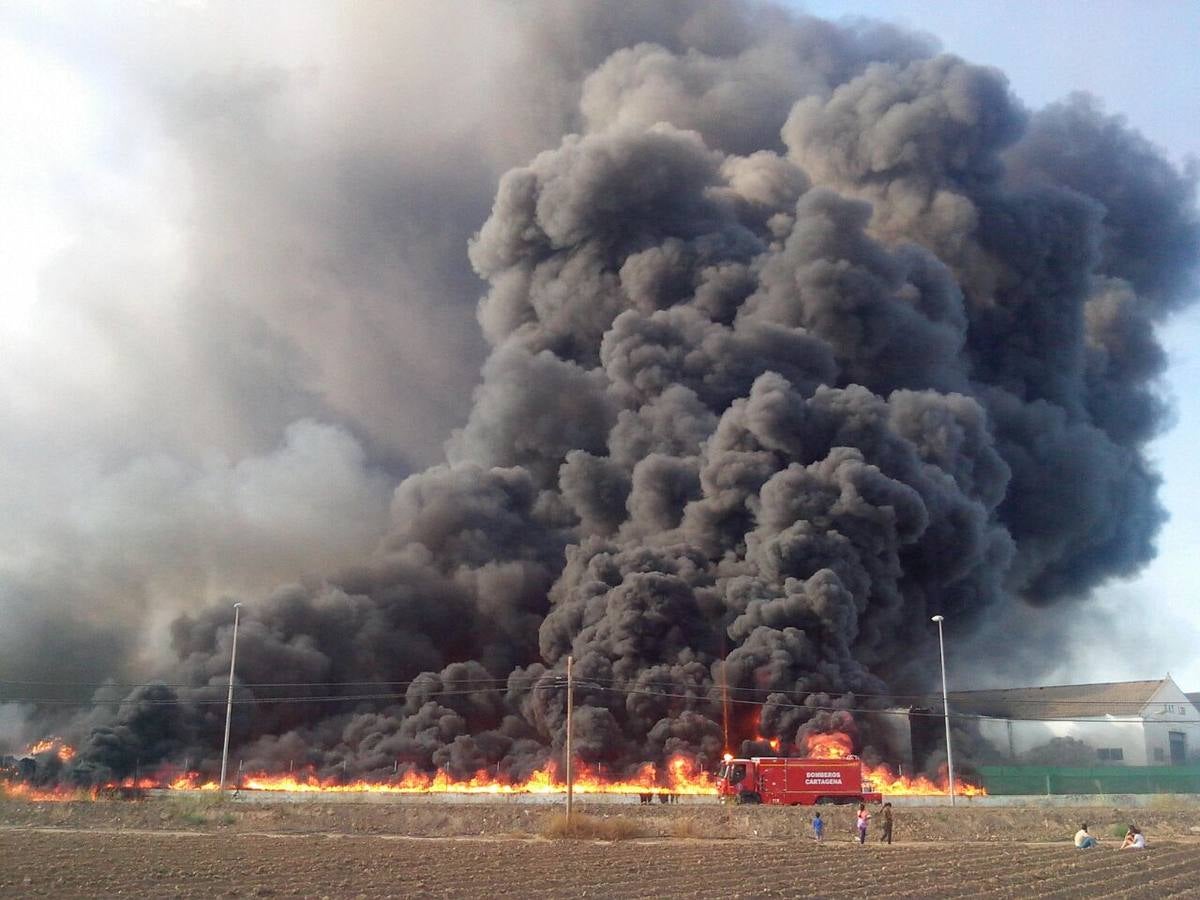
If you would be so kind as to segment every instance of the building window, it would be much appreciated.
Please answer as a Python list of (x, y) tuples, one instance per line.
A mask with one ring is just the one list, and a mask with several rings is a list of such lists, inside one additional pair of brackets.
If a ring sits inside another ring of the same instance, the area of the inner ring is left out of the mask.
[(1155, 747), (1153, 753), (1155, 762), (1165, 762), (1165, 753), (1164, 749), (1160, 747)]
[(1097, 752), (1099, 761), (1123, 761), (1123, 748), (1098, 748)]

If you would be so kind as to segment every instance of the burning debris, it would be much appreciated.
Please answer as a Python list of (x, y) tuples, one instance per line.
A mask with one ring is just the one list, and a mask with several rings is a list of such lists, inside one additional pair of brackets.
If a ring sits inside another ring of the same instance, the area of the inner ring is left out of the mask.
[[(576, 660), (575, 742), (585, 790), (700, 792), (723, 753), (752, 736), (783, 753), (894, 759), (881, 718), (896, 708), (892, 691), (928, 690), (934, 661), (928, 615), (940, 611), (959, 637), (993, 639), (1025, 600), (1052, 607), (1147, 562), (1162, 515), (1144, 446), (1164, 422), (1154, 383), (1165, 362), (1153, 329), (1192, 296), (1198, 233), (1191, 183), (1116, 119), (1079, 98), (1030, 114), (1011, 94), (1000, 72), (937, 53), (922, 40), (879, 25), (838, 25), (730, 2), (661, 5), (619, 29), (593, 27), (624, 10), (579, 3), (553, 22), (597, 63), (569, 85), (580, 97), (574, 130), (504, 176), (468, 253), (486, 288), (477, 316), (491, 349), (469, 418), (448, 443), (447, 462), (405, 478), (395, 490), (390, 535), (372, 559), (319, 583), (288, 587), (243, 608), (233, 733), (244, 786), (296, 790), (558, 790), (565, 718), (564, 660)], [(95, 708), (69, 725), (79, 753), (58, 760), (68, 780), (109, 783), (167, 764), (188, 768), (181, 784), (204, 788), (216, 768), (232, 627), (223, 606), (179, 617), (170, 630), (177, 663), (163, 684), (100, 691)], [(869, 769), (885, 793), (937, 792), (936, 761), (927, 775), (902, 778), (883, 765)]]
[(69, 763), (75, 756), (75, 750), (60, 738), (51, 736), (30, 745), (25, 749), (22, 755), (27, 758), (33, 758), (43, 754), (51, 754), (62, 763)]

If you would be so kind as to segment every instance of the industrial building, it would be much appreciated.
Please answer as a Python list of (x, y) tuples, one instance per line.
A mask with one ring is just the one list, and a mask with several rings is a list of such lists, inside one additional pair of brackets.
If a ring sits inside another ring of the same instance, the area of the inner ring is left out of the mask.
[(949, 696), (950, 714), (977, 716), (972, 724), (978, 736), (995, 751), (995, 760), (1013, 764), (1117, 766), (1181, 766), (1200, 762), (1200, 709), (1195, 702), (1200, 696), (1185, 694), (1169, 676), (1156, 680), (953, 692)]

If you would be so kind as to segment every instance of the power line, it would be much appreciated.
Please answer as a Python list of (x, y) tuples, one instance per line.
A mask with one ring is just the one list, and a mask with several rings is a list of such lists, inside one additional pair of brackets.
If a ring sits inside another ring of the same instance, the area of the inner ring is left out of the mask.
[[(209, 687), (225, 687), (227, 679), (221, 678), (218, 684), (197, 684), (190, 682), (167, 682), (159, 680), (126, 683), (106, 681), (97, 682), (43, 681), (0, 679), (0, 686), (7, 685), (68, 687), (116, 688), (132, 689), (150, 687), (161, 687), (184, 688), (199, 690)], [(426, 679), (419, 678), (394, 681), (374, 679), (355, 681), (258, 682), (236, 682), (238, 687), (306, 687), (315, 686), (328, 687), (366, 685), (385, 685), (390, 686), (411, 685)], [(487, 684), (496, 683), (507, 684), (508, 678), (472, 678), (466, 679), (448, 679), (456, 684), (460, 681), (470, 684)]]
[[(818, 689), (799, 691), (776, 688), (725, 687), (713, 684), (708, 686), (695, 685), (696, 690), (722, 691), (728, 694), (740, 694), (806, 696), (825, 695), (898, 701), (940, 700), (940, 692), (904, 694), (896, 693), (875, 693), (850, 690)], [(226, 686), (224, 680), (217, 684), (154, 681), (121, 683), (103, 682), (44, 681), (0, 679), (0, 688), (6, 685), (33, 687), (79, 687), (136, 689), (140, 688), (161, 687), (201, 690)], [(276, 682), (237, 682), (234, 687), (247, 689), (291, 687), (295, 688), (312, 687), (332, 688), (371, 685), (394, 687), (414, 685), (428, 680), (419, 678), (405, 680), (311, 681)], [(1138, 708), (1176, 704), (1181, 701), (1155, 701), (1151, 703), (1135, 700), (1113, 700), (1078, 698), (1024, 698), (1008, 700), (1011, 704), (1027, 705), (1031, 704), (1052, 705), (1062, 704), (1107, 706), (1139, 704)], [(449, 679), (452, 684), (478, 685), (482, 689), (495, 689), (496, 685), (508, 687), (509, 678), (472, 678), (463, 680)], [(634, 680), (635, 684), (645, 687), (664, 687), (678, 690), (689, 688), (688, 684), (678, 681)], [(592, 676), (580, 682), (581, 689), (589, 682), (614, 684), (631, 680), (602, 676)], [(0, 702), (51, 702), (19, 698)], [(549, 676), (562, 678), (549, 670), (533, 682)], [(120, 702), (104, 700), (99, 703)]]
[[(234, 697), (233, 704), (237, 706), (264, 704), (338, 703), (407, 700), (407, 694), (399, 692), (335, 694), (296, 697)], [(813, 712), (837, 712), (937, 719), (944, 718), (941, 712), (818, 704), (774, 703), (773, 708)], [(1090, 717), (1005, 717), (950, 711), (950, 719), (979, 721), (1057, 722), (1087, 724), (1141, 724), (1143, 718), (1107, 716), (1101, 719)], [(628, 696), (633, 695), (696, 702), (720, 702), (719, 698), (702, 698), (689, 694), (631, 688), (608, 687), (582, 682), (576, 687)], [(154, 706), (217, 706), (226, 703), (223, 699), (144, 698), (138, 701), (139, 705)], [(22, 698), (2, 702), (23, 702), (66, 707), (79, 707), (111, 705), (110, 701)], [(428, 691), (429, 698), (471, 695), (479, 691), (467, 689), (453, 690)], [(728, 698), (728, 703), (759, 707), (764, 704), (755, 700)], [(562, 690), (563, 684), (535, 684), (528, 690)]]

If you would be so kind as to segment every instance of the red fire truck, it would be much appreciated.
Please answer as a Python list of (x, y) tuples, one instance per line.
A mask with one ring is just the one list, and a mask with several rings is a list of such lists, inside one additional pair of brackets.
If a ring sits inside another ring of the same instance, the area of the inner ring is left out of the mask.
[(784, 805), (806, 805), (836, 803), (882, 802), (882, 795), (863, 776), (861, 761), (856, 756), (833, 759), (760, 757), (744, 759), (727, 758), (718, 771), (718, 797), (723, 802)]

